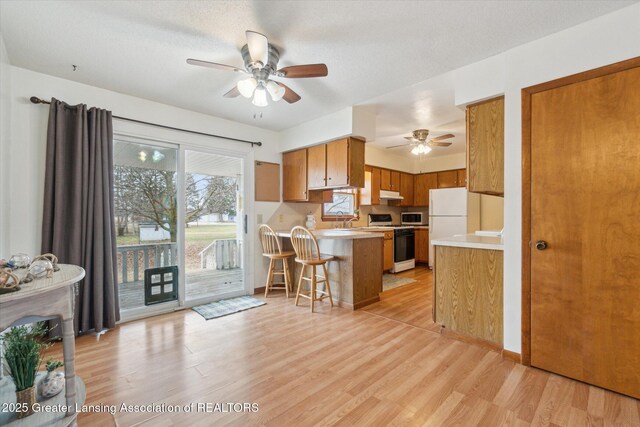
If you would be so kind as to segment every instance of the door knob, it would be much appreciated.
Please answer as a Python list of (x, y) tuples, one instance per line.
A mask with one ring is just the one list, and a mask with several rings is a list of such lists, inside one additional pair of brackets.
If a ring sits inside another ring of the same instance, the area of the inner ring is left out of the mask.
[(543, 240), (538, 240), (535, 244), (536, 249), (541, 250), (545, 250), (547, 247), (547, 242)]

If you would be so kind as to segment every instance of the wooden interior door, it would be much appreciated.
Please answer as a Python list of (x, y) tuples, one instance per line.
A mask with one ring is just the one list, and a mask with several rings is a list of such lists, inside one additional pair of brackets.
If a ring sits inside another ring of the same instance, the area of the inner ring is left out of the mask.
[(531, 285), (531, 365), (638, 398), (640, 391), (640, 60), (635, 67), (532, 93), (530, 97), (531, 223), (530, 281)]

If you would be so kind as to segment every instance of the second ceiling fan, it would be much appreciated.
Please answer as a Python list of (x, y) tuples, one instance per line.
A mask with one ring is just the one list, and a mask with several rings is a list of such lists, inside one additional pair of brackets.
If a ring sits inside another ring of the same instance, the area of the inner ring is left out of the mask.
[(412, 132), (412, 137), (403, 137), (411, 142), (385, 148), (390, 149), (401, 147), (413, 146), (411, 153), (415, 155), (421, 155), (430, 152), (432, 147), (445, 147), (450, 146), (453, 142), (445, 142), (444, 140), (456, 137), (452, 134), (447, 134), (428, 139), (429, 131), (428, 129), (417, 129)]
[(279, 50), (269, 43), (267, 37), (262, 34), (252, 31), (246, 31), (247, 43), (241, 49), (241, 53), (244, 63), (244, 68), (195, 59), (187, 59), (188, 64), (223, 70), (237, 72), (248, 76), (227, 92), (224, 97), (233, 98), (241, 95), (247, 98), (253, 98), (252, 103), (257, 106), (268, 106), (267, 92), (274, 102), (283, 99), (289, 103), (294, 103), (302, 99), (299, 95), (283, 83), (272, 79), (273, 77), (286, 78), (302, 78), (323, 77), (328, 75), (328, 70), (325, 64), (313, 64), (290, 66), (280, 69), (276, 68), (280, 58)]

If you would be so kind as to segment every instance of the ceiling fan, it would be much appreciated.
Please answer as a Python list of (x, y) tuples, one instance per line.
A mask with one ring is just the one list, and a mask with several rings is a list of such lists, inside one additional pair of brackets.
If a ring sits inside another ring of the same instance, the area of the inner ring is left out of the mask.
[(386, 148), (390, 149), (400, 147), (413, 146), (411, 153), (415, 155), (424, 155), (431, 151), (431, 147), (445, 147), (450, 146), (453, 142), (444, 142), (444, 140), (456, 137), (452, 134), (447, 134), (428, 139), (429, 131), (428, 129), (417, 129), (412, 132), (412, 137), (403, 137), (411, 142)]
[(300, 78), (323, 77), (328, 76), (328, 70), (326, 64), (313, 64), (290, 66), (279, 69), (277, 67), (280, 55), (276, 47), (269, 43), (267, 37), (262, 34), (252, 31), (246, 31), (247, 43), (241, 49), (241, 53), (244, 63), (244, 68), (194, 59), (187, 59), (188, 64), (241, 73), (250, 76), (238, 82), (236, 86), (223, 95), (228, 98), (234, 98), (241, 95), (247, 98), (253, 97), (252, 104), (262, 107), (268, 105), (267, 92), (274, 102), (283, 99), (289, 103), (294, 103), (302, 99), (299, 95), (283, 83), (273, 80), (272, 77), (287, 78)]

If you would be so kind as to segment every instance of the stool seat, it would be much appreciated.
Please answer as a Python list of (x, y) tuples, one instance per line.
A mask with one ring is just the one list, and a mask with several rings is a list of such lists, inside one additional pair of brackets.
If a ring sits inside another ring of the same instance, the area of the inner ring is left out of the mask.
[(263, 253), (262, 255), (270, 259), (278, 259), (278, 260), (290, 257), (295, 256), (295, 252), (293, 251), (282, 251), (282, 253)]
[(336, 256), (320, 254), (319, 259), (303, 259), (295, 258), (295, 262), (297, 262), (303, 265), (319, 265), (324, 264), (327, 262), (335, 259), (335, 257)]

